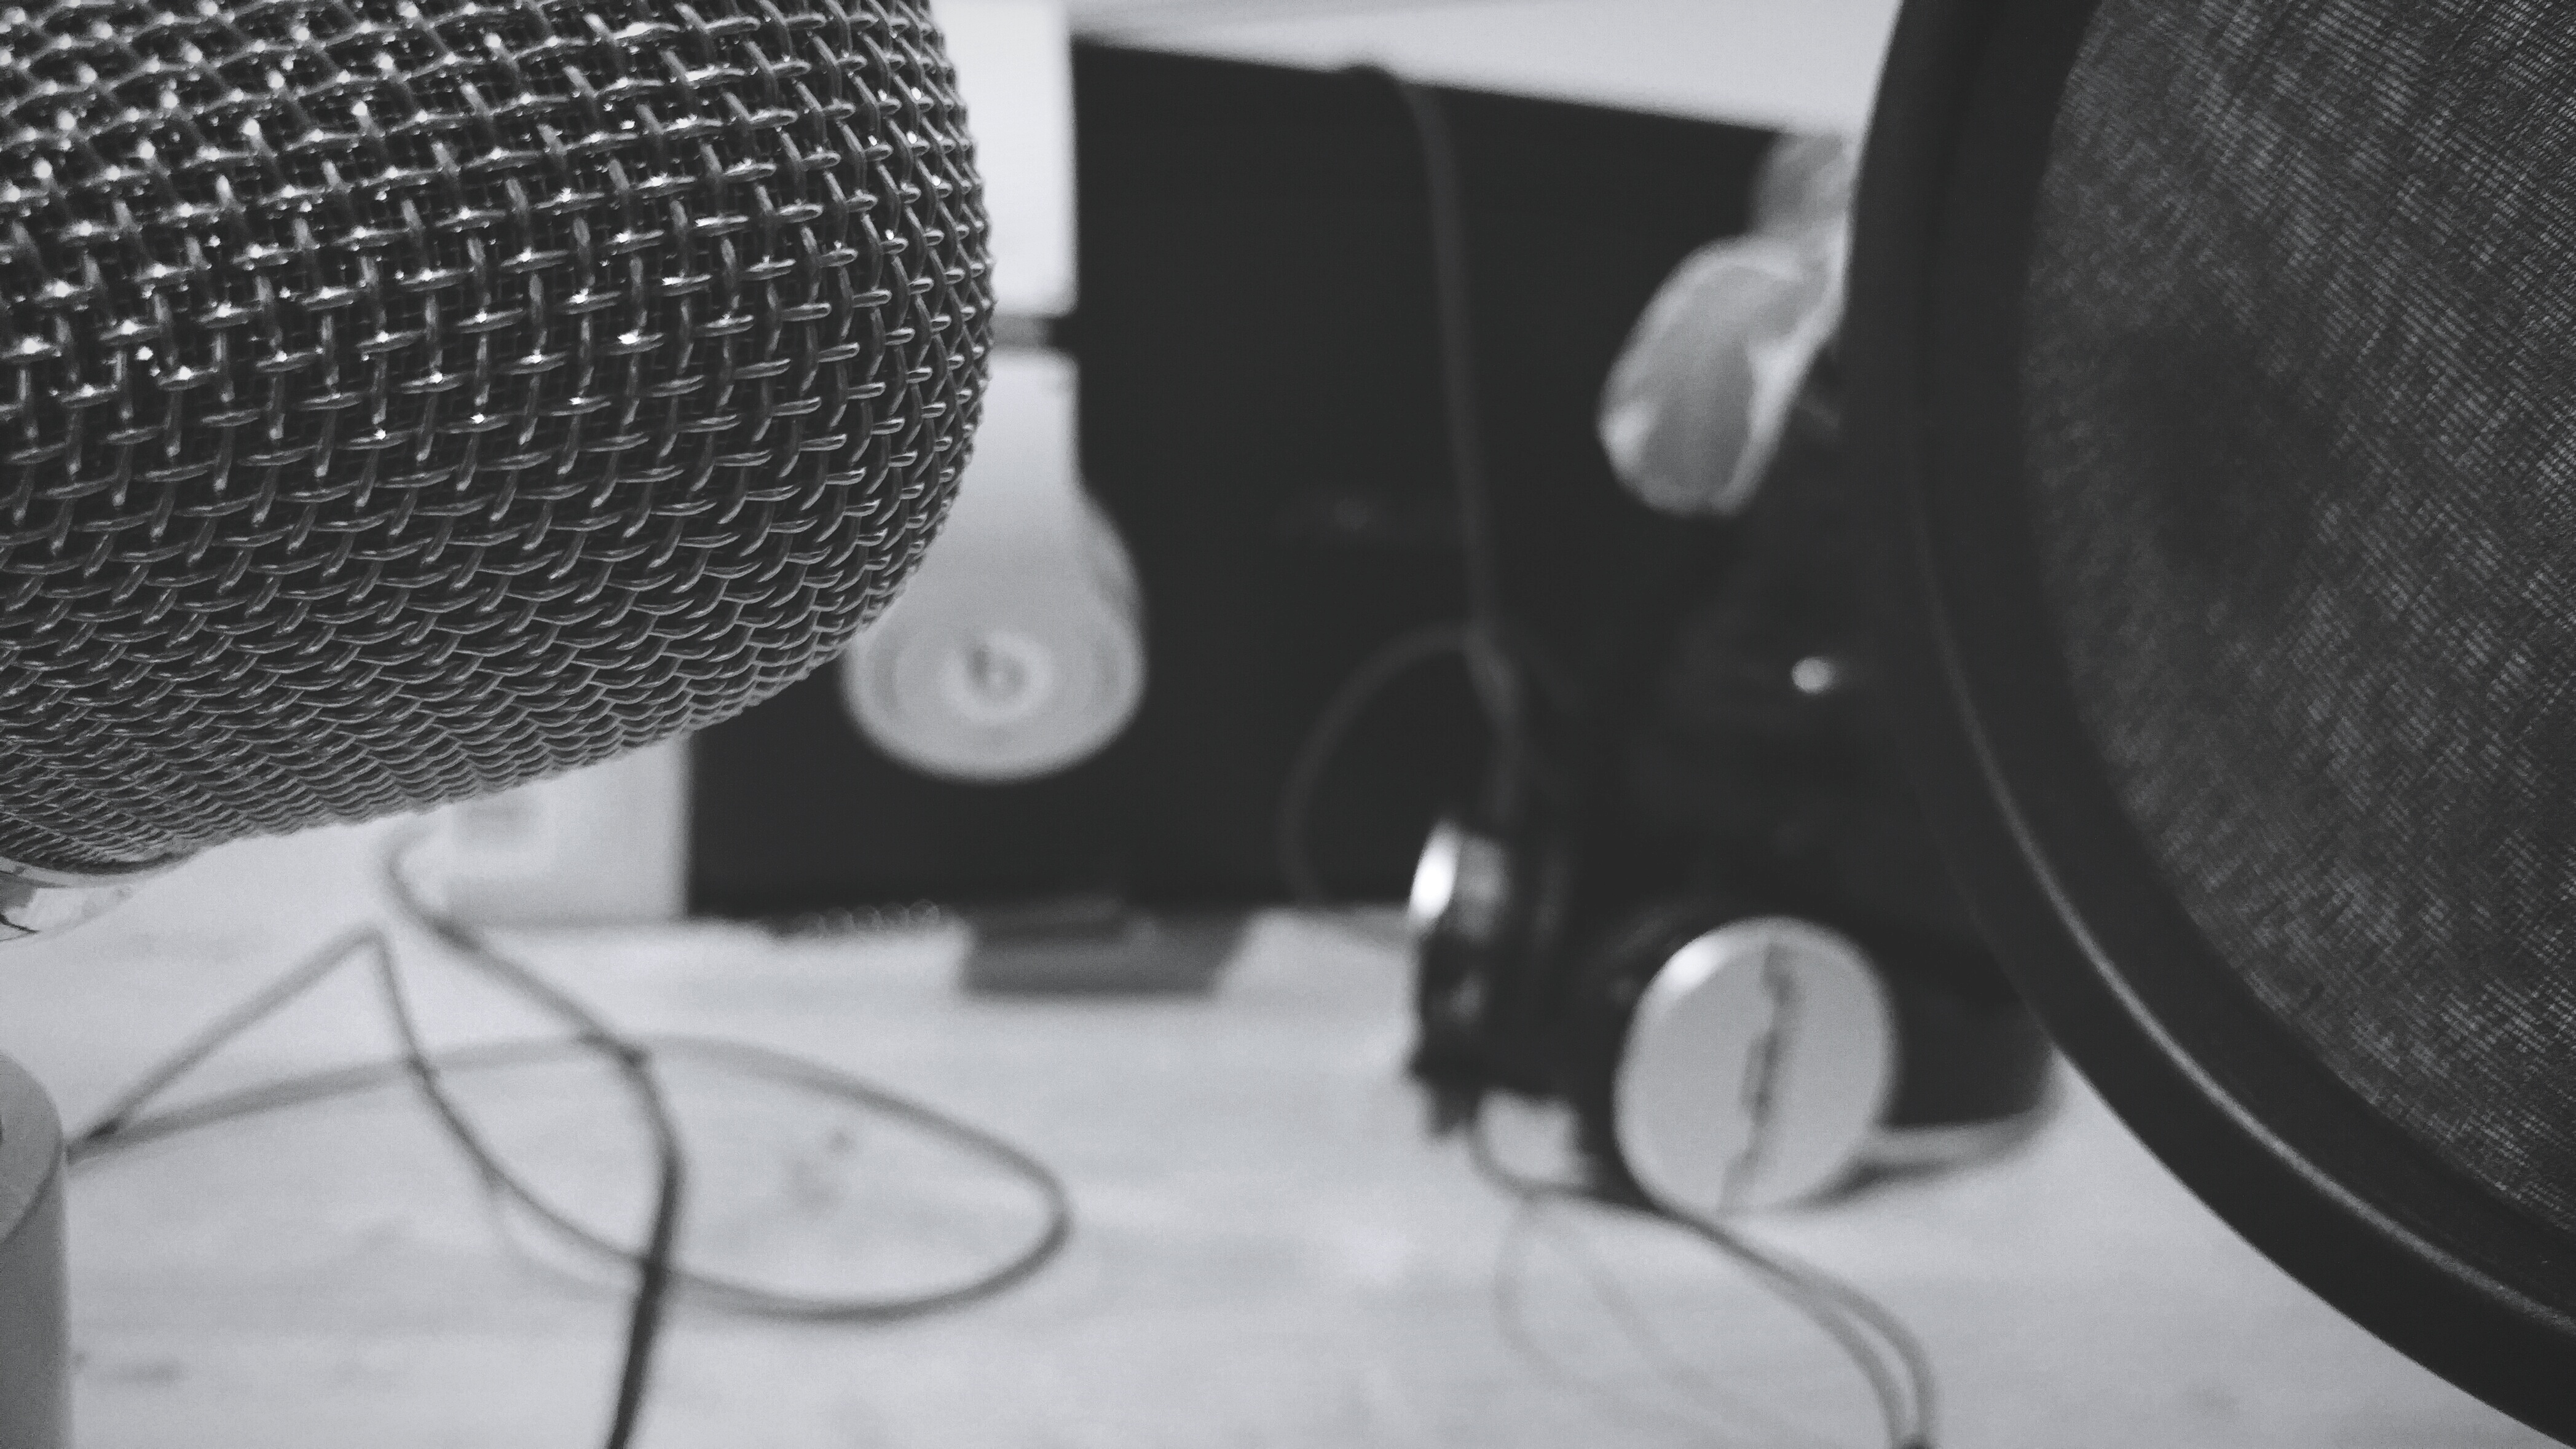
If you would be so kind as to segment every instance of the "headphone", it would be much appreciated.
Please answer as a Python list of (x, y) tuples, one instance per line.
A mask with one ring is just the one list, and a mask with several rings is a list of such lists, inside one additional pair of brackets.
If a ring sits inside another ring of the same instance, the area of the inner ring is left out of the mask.
[[(1409, 1070), (1430, 1089), (1435, 1132), (1467, 1128), (1479, 1167), (1525, 1204), (1567, 1195), (1658, 1214), (1736, 1261), (1834, 1340), (1868, 1379), (1894, 1449), (1932, 1445), (1932, 1368), (1910, 1331), (1861, 1292), (1742, 1238), (1721, 1223), (1726, 1214), (1811, 1199), (1883, 1173), (1954, 1164), (2010, 1144), (2038, 1120), (2049, 1092), (2051, 1049), (1969, 924), (1873, 711), (1852, 707), (1870, 691), (1856, 660), (1831, 348), (1808, 369), (1769, 466), (1734, 520), (1732, 556), (1687, 608), (1591, 655), (1596, 679), (1570, 671), (1508, 608), (1479, 436), (1461, 178), (1439, 98), (1423, 86), (1377, 71), (1405, 105), (1423, 163), (1440, 352), (1468, 609), (1460, 627), (1390, 641), (1337, 691), (1292, 762), (1278, 817), (1281, 866), (1302, 897), (1321, 895), (1302, 857), (1303, 801), (1349, 720), (1388, 677), (1425, 659), (1457, 654), (1491, 735), (1484, 781), (1473, 806), (1438, 823), (1418, 859), (1409, 898), (1418, 1036)], [(1476, 1129), (1492, 1091), (1569, 1104), (1584, 1181), (1528, 1178), (1502, 1163)], [(1669, 632), (1660, 660), (1642, 675), (1620, 660), (1639, 639)]]
[(1875, 1176), (1956, 1165), (2016, 1142), (2042, 1115), (2053, 1060), (2043, 1029), (2013, 993), (1951, 886), (1871, 696), (1871, 671), (1854, 646), (1859, 633), (1829, 364), (1819, 369), (1762, 488), (1728, 528), (1730, 546), (1691, 579), (1671, 617), (1639, 628), (1656, 639), (1638, 678), (1600, 691), (1630, 701), (1573, 722), (1524, 723), (1516, 752), (1537, 775), (1437, 824), (1417, 861), (1408, 913), (1416, 965), (1417, 1044), (1410, 1070), (1431, 1091), (1435, 1129), (1467, 1124), (1489, 1091), (1569, 1105), (1588, 1186), (1596, 1195), (1697, 1220), (1816, 1199)]
[(1134, 565), (1114, 523), (1082, 484), (1077, 437), (1079, 370), (1070, 358), (1039, 347), (995, 348), (976, 451), (941, 535), (901, 594), (853, 642), (840, 676), (845, 707), (865, 736), (884, 754), (928, 778), (996, 786), (1058, 774), (1102, 752), (1125, 730), (1141, 706), (1148, 674), (1143, 614)]
[(1585, 933), (1572, 922), (1576, 856), (1566, 838), (1541, 829), (1501, 835), (1451, 817), (1435, 828), (1418, 862), (1408, 914), (1415, 944), (1418, 1036), (1410, 1071), (1431, 1090), (1438, 1126), (1464, 1124), (1492, 1091), (1569, 1105), (1588, 1185), (1600, 1197), (1700, 1220), (1813, 1200), (1873, 1177), (1953, 1166), (2009, 1147), (2037, 1121), (2047, 1095), (2051, 1051), (2033, 1016), (1997, 982), (1980, 943), (1791, 897), (1705, 886), (1626, 905), (1607, 926)]

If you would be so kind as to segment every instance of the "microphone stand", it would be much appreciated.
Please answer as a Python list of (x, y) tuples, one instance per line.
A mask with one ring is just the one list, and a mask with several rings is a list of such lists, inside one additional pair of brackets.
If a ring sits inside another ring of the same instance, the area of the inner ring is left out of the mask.
[(59, 1122), (52, 1103), (32, 1077), (0, 1055), (0, 1444), (12, 1449), (70, 1449), (69, 1372), (63, 1185), (66, 1172)]

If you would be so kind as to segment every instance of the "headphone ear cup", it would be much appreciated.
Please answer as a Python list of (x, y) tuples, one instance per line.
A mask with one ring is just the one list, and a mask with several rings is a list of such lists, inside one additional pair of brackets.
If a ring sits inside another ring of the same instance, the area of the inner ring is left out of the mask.
[(1828, 1193), (1853, 1179), (1882, 1133), (1895, 1096), (1900, 1062), (1899, 1021), (1891, 991), (1864, 949), (1840, 933), (1795, 917), (1750, 914), (1718, 901), (1696, 901), (1655, 908), (1612, 935), (1585, 973), (1566, 1066), (1566, 1095), (1578, 1112), (1580, 1140), (1604, 1195), (1694, 1218), (1795, 1203)]
[(1622, 1157), (1616, 1120), (1616, 1077), (1637, 1005), (1662, 965), (1686, 943), (1746, 914), (1741, 904), (1699, 896), (1668, 898), (1638, 910), (1598, 937), (1583, 957), (1569, 995), (1558, 1071), (1560, 1093), (1576, 1115), (1577, 1143), (1597, 1194), (1633, 1206), (1653, 1206)]
[(1147, 671), (1142, 604), (1134, 567), (1113, 520), (1082, 484), (1077, 434), (1077, 370), (1068, 358), (1029, 349), (995, 352), (975, 459), (939, 538), (903, 591), (852, 643), (840, 672), (845, 707), (862, 734), (885, 756), (926, 777), (965, 784), (1004, 785), (1055, 776), (1097, 756), (1121, 736), (1142, 706)]
[(1452, 818), (1436, 826), (1417, 865), (1409, 909), (1415, 962), (1416, 1044), (1409, 1071), (1435, 1094), (1435, 1126), (1444, 1129), (1464, 1121), (1484, 1092), (1497, 1089), (1533, 1096), (1551, 1092), (1549, 965), (1555, 954), (1568, 894), (1570, 859), (1560, 840), (1539, 825), (1508, 832), (1482, 828)]

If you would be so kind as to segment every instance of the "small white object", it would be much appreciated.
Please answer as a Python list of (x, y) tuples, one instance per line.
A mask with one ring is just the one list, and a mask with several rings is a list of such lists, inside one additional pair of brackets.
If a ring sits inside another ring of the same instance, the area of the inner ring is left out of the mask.
[(1803, 694), (1812, 697), (1823, 696), (1840, 687), (1844, 679), (1844, 669), (1834, 660), (1824, 656), (1809, 656), (1798, 660), (1791, 668), (1792, 685)]
[(1598, 423), (1602, 445), (1621, 483), (1649, 507), (1680, 516), (1732, 515), (1748, 505), (1772, 464), (1807, 373), (1840, 326), (1858, 148), (1840, 137), (1787, 137), (1773, 147), (1759, 184), (1754, 230), (1700, 247), (1668, 277), (1633, 328), (1603, 388)]
[(1444, 925), (1466, 939), (1482, 943), (1492, 941), (1505, 926), (1515, 880), (1511, 851), (1502, 841), (1444, 817), (1435, 826), (1417, 860), (1408, 895), (1407, 922), (1411, 937), (1417, 944)]
[(1614, 1078), (1614, 1126), (1622, 1158), (1646, 1195), (1669, 1210), (1698, 1219), (1797, 1202), (1830, 1190), (1866, 1161), (1888, 1107), (1898, 1066), (1895, 1024), (1885, 989), (1859, 947), (1834, 931), (1789, 917), (1761, 917), (1735, 922), (1691, 940), (1660, 968), (1636, 1007)]
[(448, 913), (471, 924), (503, 926), (613, 925), (677, 920), (686, 913), (688, 756), (686, 740), (674, 741), (483, 799), (462, 802), (439, 812), (436, 848), (428, 857), (432, 878), (424, 883)]
[(930, 777), (970, 783), (1007, 783), (1055, 773), (1089, 758), (1117, 737), (1141, 704), (1146, 672), (1139, 602), (1132, 568), (1114, 529), (1080, 485), (1076, 424), (1077, 374), (1071, 361), (1046, 351), (997, 349), (975, 452), (940, 535), (894, 603), (855, 640), (841, 670), (845, 706), (867, 737), (888, 756)]

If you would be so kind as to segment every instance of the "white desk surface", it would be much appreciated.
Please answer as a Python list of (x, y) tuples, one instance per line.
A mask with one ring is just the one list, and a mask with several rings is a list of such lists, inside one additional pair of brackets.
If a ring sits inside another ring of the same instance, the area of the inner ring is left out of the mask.
[[(942, 935), (784, 945), (724, 929), (552, 938), (531, 952), (628, 1027), (718, 1033), (834, 1061), (963, 1113), (1020, 1141), (1066, 1175), (1082, 1215), (1072, 1247), (1042, 1276), (999, 1301), (940, 1320), (868, 1329), (778, 1326), (681, 1310), (666, 1341), (644, 1443), (734, 1449), (1137, 1449), (1871, 1444), (1873, 1425), (1852, 1371), (1784, 1311), (1672, 1236), (1573, 1214), (1525, 1235), (1515, 1283), (1527, 1331), (1516, 1341), (1496, 1317), (1497, 1257), (1514, 1217), (1449, 1148), (1427, 1146), (1400, 1070), (1405, 972), (1397, 953), (1326, 922), (1267, 919), (1221, 989), (1207, 999), (1079, 1002), (967, 999), (954, 990), (957, 941)], [(558, 1449), (595, 1443), (613, 1364), (619, 1301), (505, 1251), (469, 1179), (398, 1091), (158, 1148), (76, 1178), (72, 1199), (78, 1423), (83, 1449)], [(1941, 1370), (1946, 1446), (2029, 1449), (2415, 1449), (2543, 1444), (2376, 1344), (2268, 1266), (2171, 1182), (2088, 1093), (2073, 1087), (2059, 1116), (2020, 1156), (1984, 1169), (1764, 1222), (1758, 1234), (1869, 1286), (1913, 1323)], [(219, 852), (85, 934), (0, 960), (0, 1046), (48, 1082), (75, 1121), (146, 1060), (372, 906), (367, 841), (338, 833)], [(712, 1262), (836, 1285), (922, 1281), (1023, 1223), (1020, 1199), (923, 1158), (892, 1131), (679, 1071), (672, 1085), (700, 1156), (692, 1244)], [(567, 1201), (635, 1214), (639, 1157), (616, 1098), (587, 1077), (547, 1071), (477, 1084), (472, 1098), (506, 1148)], [(381, 1052), (385, 1038), (370, 994), (343, 981), (208, 1068), (212, 1086)], [(512, 1031), (514, 1019), (414, 948), (425, 1015), (447, 1040)], [(1584, 1285), (1578, 1252), (1618, 1278), (1663, 1347), (1650, 1353)]]

